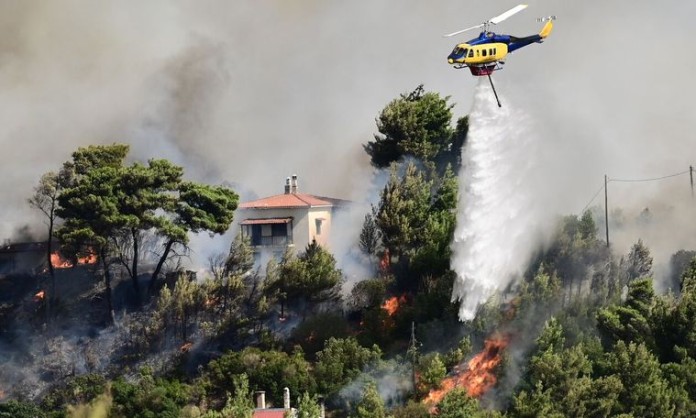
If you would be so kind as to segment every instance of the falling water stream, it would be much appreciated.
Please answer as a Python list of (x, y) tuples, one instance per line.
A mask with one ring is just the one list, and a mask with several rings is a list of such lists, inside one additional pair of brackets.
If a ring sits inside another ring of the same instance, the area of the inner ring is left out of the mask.
[(452, 267), (458, 275), (453, 289), (452, 300), (460, 302), (459, 316), (461, 320), (472, 320), (480, 303), (484, 302), (497, 290), (505, 288), (526, 267), (538, 241), (533, 231), (543, 203), (535, 198), (533, 177), (539, 157), (538, 144), (531, 132), (529, 117), (502, 98), (503, 107), (499, 108), (487, 79), (481, 77), (475, 92), (472, 111), (469, 116), (469, 131), (466, 145), (462, 152), (462, 168), (459, 174), (460, 196), (453, 246)]

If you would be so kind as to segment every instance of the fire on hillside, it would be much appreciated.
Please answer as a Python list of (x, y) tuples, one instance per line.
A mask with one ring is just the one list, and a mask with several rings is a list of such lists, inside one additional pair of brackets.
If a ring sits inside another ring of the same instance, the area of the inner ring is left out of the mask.
[[(73, 262), (67, 259), (63, 258), (61, 254), (57, 251), (54, 251), (51, 255), (51, 264), (54, 268), (58, 269), (65, 268), (69, 268), (74, 266)], [(95, 253), (91, 252), (81, 257), (77, 257), (77, 265), (95, 264), (98, 261)]]
[(495, 371), (502, 361), (502, 353), (510, 341), (510, 336), (506, 334), (496, 334), (485, 341), (483, 350), (472, 358), (467, 365), (467, 369), (444, 379), (439, 390), (431, 390), (427, 397), (424, 399), (424, 403), (433, 406), (437, 405), (444, 397), (448, 393), (456, 387), (463, 387), (471, 397), (479, 397), (495, 386), (497, 382)]
[(403, 295), (399, 297), (395, 296), (388, 299), (382, 304), (382, 308), (387, 312), (389, 316), (394, 316), (398, 310), (400, 306), (407, 302), (406, 297)]

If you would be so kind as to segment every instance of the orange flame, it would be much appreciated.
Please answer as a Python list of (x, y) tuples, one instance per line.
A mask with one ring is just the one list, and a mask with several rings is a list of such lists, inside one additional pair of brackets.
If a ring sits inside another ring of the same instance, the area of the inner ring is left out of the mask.
[(77, 259), (78, 264), (95, 264), (97, 261), (97, 257), (95, 253), (91, 252), (86, 255)]
[(382, 308), (387, 312), (389, 316), (394, 316), (398, 309), (399, 309), (400, 305), (406, 302), (406, 297), (403, 295), (399, 297), (395, 296), (388, 299), (383, 303)]
[(391, 263), (391, 259), (389, 249), (385, 249), (383, 255), (380, 259), (379, 264), (379, 271), (384, 275), (388, 274), (390, 267)]
[(496, 382), (495, 370), (502, 361), (502, 352), (508, 344), (510, 339), (509, 335), (496, 335), (485, 341), (483, 350), (472, 358), (468, 363), (468, 369), (462, 373), (458, 373), (443, 380), (440, 389), (430, 391), (424, 402), (434, 406), (441, 401), (445, 395), (456, 387), (462, 387), (466, 389), (468, 395), (472, 397), (480, 397), (490, 389), (495, 386)]
[(54, 268), (68, 268), (73, 266), (73, 265), (69, 260), (65, 259), (60, 255), (58, 251), (54, 251), (50, 256), (51, 264)]
[[(73, 267), (74, 264), (69, 260), (63, 258), (59, 251), (54, 251), (51, 255), (51, 264), (54, 268), (58, 269), (67, 268)], [(95, 253), (91, 251), (84, 256), (77, 258), (77, 265), (95, 264), (97, 261), (97, 257)]]
[(45, 291), (43, 290), (41, 290), (34, 295), (34, 300), (35, 302), (39, 302), (43, 300), (45, 297)]

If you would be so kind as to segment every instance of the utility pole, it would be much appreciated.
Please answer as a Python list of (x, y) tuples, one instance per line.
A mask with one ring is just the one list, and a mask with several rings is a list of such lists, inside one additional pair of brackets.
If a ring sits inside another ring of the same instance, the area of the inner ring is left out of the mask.
[(407, 355), (410, 359), (412, 364), (412, 380), (414, 391), (415, 393), (417, 386), (417, 379), (416, 370), (418, 358), (418, 343), (415, 337), (415, 322), (412, 322), (411, 331), (411, 337), (408, 350), (407, 351)]
[(694, 184), (693, 167), (694, 166), (690, 165), (690, 171), (689, 169), (690, 175), (691, 193), (693, 199), (694, 197)]
[(606, 174), (605, 173), (604, 180), (605, 202), (605, 218), (606, 240), (606, 244), (608, 248), (609, 246), (609, 231), (608, 204), (608, 188), (607, 190), (608, 178)]

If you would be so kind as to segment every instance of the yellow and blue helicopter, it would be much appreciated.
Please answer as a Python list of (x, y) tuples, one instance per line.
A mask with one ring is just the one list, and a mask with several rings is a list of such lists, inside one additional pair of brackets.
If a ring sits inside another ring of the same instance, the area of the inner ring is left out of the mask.
[(488, 76), (499, 107), (501, 106), (490, 75), (495, 71), (502, 69), (507, 55), (525, 46), (535, 43), (541, 43), (552, 32), (554, 16), (537, 19), (545, 24), (539, 33), (530, 36), (520, 37), (495, 33), (489, 30), (490, 25), (496, 25), (528, 7), (527, 5), (521, 4), (501, 14), (475, 26), (444, 35), (446, 37), (454, 36), (473, 29), (483, 28), (479, 36), (464, 43), (457, 44), (452, 52), (448, 57), (448, 61), (455, 69), (469, 68), (473, 76)]

